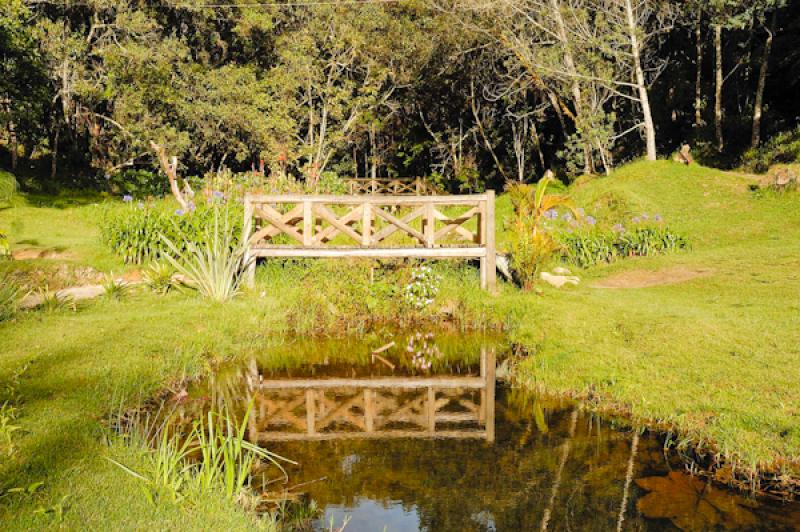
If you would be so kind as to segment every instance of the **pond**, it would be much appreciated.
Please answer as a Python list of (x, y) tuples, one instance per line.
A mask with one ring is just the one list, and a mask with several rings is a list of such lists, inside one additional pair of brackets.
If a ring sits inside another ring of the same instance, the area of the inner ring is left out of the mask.
[(798, 504), (753, 499), (688, 476), (673, 454), (664, 452), (663, 438), (649, 432), (639, 433), (585, 413), (571, 402), (531, 395), (501, 381), (507, 372), (503, 339), (476, 335), (416, 333), (403, 335), (384, 333), (357, 340), (298, 341), (270, 349), (244, 364), (220, 368), (209, 380), (191, 385), (178, 406), (186, 420), (215, 404), (241, 414), (249, 409), (248, 438), (298, 464), (286, 466), (286, 479), (273, 467), (254, 477), (254, 487), (315, 501), (321, 513), (312, 526), (318, 530), (347, 523), (345, 531), (482, 530), (608, 530), (612, 529), (683, 530), (731, 529), (798, 530), (800, 515)]

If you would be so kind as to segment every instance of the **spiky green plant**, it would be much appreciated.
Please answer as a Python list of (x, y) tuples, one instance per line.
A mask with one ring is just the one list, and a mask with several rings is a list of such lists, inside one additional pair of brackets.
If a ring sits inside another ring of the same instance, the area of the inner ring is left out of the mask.
[(131, 291), (131, 285), (123, 281), (115, 279), (113, 273), (104, 276), (104, 279), (102, 284), (104, 292), (104, 296), (108, 299), (118, 301), (126, 297)]
[(175, 270), (168, 262), (153, 262), (143, 273), (143, 279), (147, 287), (151, 290), (162, 295), (166, 294), (175, 287)]
[(175, 242), (165, 235), (160, 236), (169, 249), (166, 258), (176, 271), (184, 277), (186, 284), (195, 289), (204, 297), (221, 302), (230, 300), (239, 293), (247, 264), (245, 258), (246, 242), (238, 242), (233, 228), (228, 219), (227, 212), (221, 223), (219, 209), (215, 209), (212, 224), (203, 243), (199, 244), (191, 241), (185, 242), (185, 246)]
[(56, 292), (50, 290), (48, 285), (40, 289), (37, 292), (41, 301), (38, 308), (46, 312), (55, 312), (65, 310), (77, 311), (77, 305), (73, 297), (69, 295)]
[(0, 275), (0, 322), (10, 319), (17, 313), (20, 301), (23, 296), (23, 292), (16, 282), (7, 274), (4, 273)]

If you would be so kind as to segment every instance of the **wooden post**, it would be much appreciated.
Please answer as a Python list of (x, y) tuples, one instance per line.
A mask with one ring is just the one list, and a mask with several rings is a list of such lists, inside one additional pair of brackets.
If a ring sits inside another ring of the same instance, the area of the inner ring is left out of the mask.
[(314, 222), (312, 204), (309, 200), (303, 201), (303, 246), (312, 246), (314, 238), (313, 233), (313, 228)]
[(434, 216), (435, 206), (431, 201), (425, 204), (424, 222), (423, 233), (425, 237), (425, 246), (428, 248), (433, 248), (435, 243), (434, 241), (435, 235), (435, 214)]
[(369, 203), (365, 203), (363, 206), (362, 221), (362, 246), (368, 247), (371, 243), (372, 237), (372, 205)]
[(432, 387), (427, 387), (427, 397), (426, 406), (427, 416), (428, 432), (432, 434), (435, 433), (436, 419), (436, 410), (435, 389)]
[(315, 391), (311, 389), (307, 389), (305, 393), (306, 401), (306, 415), (307, 433), (310, 435), (314, 435), (316, 432), (315, 424), (316, 412), (316, 407), (314, 395)]
[(374, 400), (375, 392), (370, 389), (364, 389), (364, 405), (365, 427), (366, 432), (371, 433), (374, 431), (374, 425), (375, 407)]
[(495, 195), (494, 191), (490, 190), (486, 194), (485, 206), (483, 209), (482, 223), (483, 229), (481, 237), (481, 242), (486, 250), (486, 257), (481, 260), (481, 286), (492, 293), (496, 293), (496, 260), (495, 237)]
[(486, 353), (485, 360), (485, 365), (486, 371), (484, 376), (485, 380), (485, 422), (486, 438), (488, 442), (493, 442), (495, 438), (495, 386), (496, 356), (494, 348), (488, 349), (485, 347), (481, 350)]
[[(255, 278), (256, 258), (251, 254), (250, 245), (246, 245), (244, 256), (243, 258), (246, 269), (244, 279), (245, 285), (251, 288), (254, 286)], [(253, 205), (251, 200), (245, 197), (243, 229), (242, 241), (247, 243), (252, 233), (253, 217)]]

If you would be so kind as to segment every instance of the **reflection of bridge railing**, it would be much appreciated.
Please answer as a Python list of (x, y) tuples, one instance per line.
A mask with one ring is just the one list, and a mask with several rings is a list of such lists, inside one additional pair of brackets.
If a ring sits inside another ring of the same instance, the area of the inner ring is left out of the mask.
[(317, 440), (355, 438), (477, 438), (494, 441), (495, 352), (483, 348), (481, 355), (480, 377), (402, 377), (263, 380), (252, 374), (248, 380), (254, 399), (254, 411), (249, 423), (249, 435), (255, 441)]

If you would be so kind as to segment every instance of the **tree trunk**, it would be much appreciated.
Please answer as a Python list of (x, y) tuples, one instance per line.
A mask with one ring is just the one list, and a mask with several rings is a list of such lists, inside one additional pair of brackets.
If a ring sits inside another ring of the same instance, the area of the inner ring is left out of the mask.
[(641, 62), (641, 53), (640, 46), (637, 34), (637, 29), (633, 11), (632, 0), (625, 0), (625, 4), (632, 57), (634, 65), (636, 84), (643, 115), (646, 139), (647, 157), (648, 161), (654, 161), (657, 159), (656, 136), (655, 130), (644, 73)]
[(59, 144), (60, 134), (60, 127), (57, 123), (54, 128), (52, 140), (51, 153), (51, 166), (50, 177), (51, 181), (55, 181), (57, 173), (58, 155)]
[(702, 23), (702, 16), (698, 16), (695, 32), (696, 57), (695, 61), (696, 65), (695, 82), (695, 101), (694, 105), (695, 115), (695, 120), (694, 124), (695, 130), (695, 136), (698, 136), (703, 124), (702, 77), (703, 44)]
[(722, 92), (724, 80), (723, 75), (722, 40), (722, 25), (716, 24), (714, 30), (715, 56), (715, 129), (717, 144), (717, 149), (721, 154), (724, 150), (723, 122), (722, 99)]
[(777, 8), (772, 15), (769, 27), (767, 29), (768, 35), (765, 44), (760, 70), (755, 98), (752, 129), (751, 145), (754, 149), (759, 146), (760, 142), (762, 113), (763, 107), (763, 99), (766, 83), (768, 71), (768, 67), (777, 19)]
[[(569, 41), (564, 21), (562, 16), (560, 0), (550, 0), (551, 7), (556, 23), (559, 37), (564, 53), (564, 61), (567, 73), (572, 77), (570, 88), (574, 102), (576, 127), (579, 126), (579, 122), (583, 116), (582, 94), (579, 83), (577, 70), (574, 59), (569, 47)], [(594, 166), (592, 158), (591, 139), (584, 139), (584, 156), (585, 160), (584, 171), (587, 174), (594, 174)]]
[(186, 213), (189, 209), (189, 204), (183, 195), (178, 184), (177, 169), (177, 158), (173, 156), (171, 164), (169, 161), (164, 148), (151, 140), (150, 145), (155, 152), (159, 160), (161, 166), (168, 178), (173, 195), (180, 205), (182, 210)]
[(18, 138), (16, 132), (15, 124), (12, 118), (8, 124), (9, 135), (10, 139), (11, 161), (11, 166), (12, 172), (16, 171), (18, 163)]

